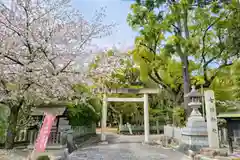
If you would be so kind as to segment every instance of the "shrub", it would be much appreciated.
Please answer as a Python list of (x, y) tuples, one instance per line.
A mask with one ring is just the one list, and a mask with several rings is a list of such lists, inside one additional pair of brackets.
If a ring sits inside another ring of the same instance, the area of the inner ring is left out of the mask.
[(185, 126), (185, 120), (186, 122), (185, 115), (185, 111), (183, 107), (175, 107), (173, 110), (173, 116), (172, 114), (173, 118), (173, 122), (174, 126), (178, 127), (182, 127)]
[(40, 156), (36, 159), (39, 160), (50, 160), (49, 156), (45, 155), (41, 155), (43, 156)]

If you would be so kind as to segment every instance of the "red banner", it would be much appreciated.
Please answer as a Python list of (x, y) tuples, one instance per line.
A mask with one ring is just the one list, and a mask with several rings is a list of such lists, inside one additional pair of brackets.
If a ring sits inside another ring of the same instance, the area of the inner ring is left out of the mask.
[(41, 128), (36, 142), (35, 149), (38, 152), (44, 152), (46, 147), (49, 135), (51, 131), (52, 126), (56, 117), (54, 115), (48, 114), (46, 112), (44, 120), (42, 124), (42, 127)]

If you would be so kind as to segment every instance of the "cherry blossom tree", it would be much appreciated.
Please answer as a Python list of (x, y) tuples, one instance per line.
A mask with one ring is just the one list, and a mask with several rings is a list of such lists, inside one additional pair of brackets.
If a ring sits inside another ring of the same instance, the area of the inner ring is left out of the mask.
[(119, 83), (119, 77), (116, 76), (116, 74), (122, 73), (126, 75), (127, 77), (127, 73), (125, 73), (126, 68), (129, 68), (130, 65), (132, 68), (137, 67), (133, 65), (133, 62), (131, 56), (126, 52), (122, 52), (112, 49), (114, 50), (109, 50), (105, 52), (101, 53), (98, 54), (92, 62), (89, 67), (89, 72), (87, 76), (90, 80), (94, 82), (94, 84), (101, 88), (104, 87), (109, 87), (107, 86), (106, 86), (106, 82), (111, 83), (115, 83), (115, 84)]
[(29, 110), (30, 107), (56, 100), (65, 100), (71, 98), (72, 90), (72, 85), (82, 80), (82, 76), (76, 68), (78, 64), (77, 59), (82, 56), (87, 56), (85, 50), (91, 43), (93, 39), (109, 35), (113, 24), (106, 25), (101, 22), (105, 16), (103, 9), (95, 14), (92, 21), (86, 21), (79, 11), (73, 8), (68, 0), (13, 0), (10, 5), (0, 1), (0, 103), (8, 106), (10, 111), (9, 119), (9, 123), (7, 131), (6, 148), (12, 148), (14, 143), (14, 139), (16, 135), (16, 130), (18, 123), (19, 113), (27, 106)]

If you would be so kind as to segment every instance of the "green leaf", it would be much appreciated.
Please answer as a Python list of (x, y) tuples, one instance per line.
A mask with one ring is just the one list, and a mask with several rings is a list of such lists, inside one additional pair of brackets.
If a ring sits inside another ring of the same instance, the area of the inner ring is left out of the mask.
[(146, 82), (148, 79), (148, 68), (147, 64), (143, 61), (141, 61), (140, 64), (140, 80), (144, 82)]
[(19, 90), (19, 85), (12, 83), (8, 83), (6, 84), (7, 90), (15, 91), (13, 90)]

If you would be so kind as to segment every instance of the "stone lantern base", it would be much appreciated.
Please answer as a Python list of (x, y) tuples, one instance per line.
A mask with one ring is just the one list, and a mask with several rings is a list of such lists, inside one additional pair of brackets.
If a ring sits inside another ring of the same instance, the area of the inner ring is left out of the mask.
[(182, 129), (182, 145), (180, 145), (181, 150), (187, 150), (185, 151), (191, 150), (196, 151), (204, 147), (209, 147), (208, 140), (207, 124), (201, 114), (197, 109), (193, 109), (193, 110), (187, 122), (186, 127)]

